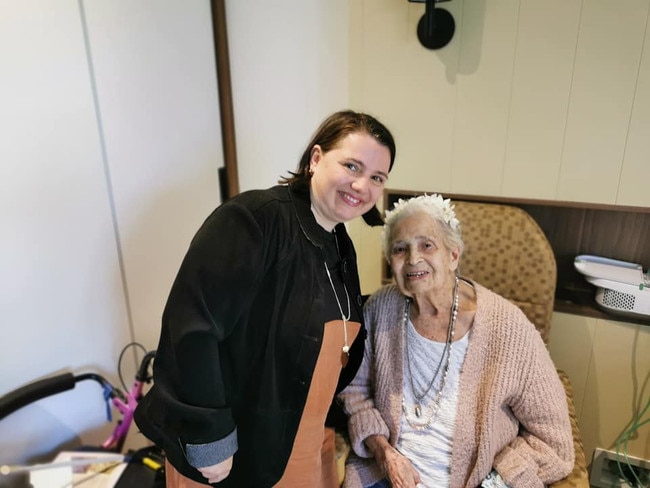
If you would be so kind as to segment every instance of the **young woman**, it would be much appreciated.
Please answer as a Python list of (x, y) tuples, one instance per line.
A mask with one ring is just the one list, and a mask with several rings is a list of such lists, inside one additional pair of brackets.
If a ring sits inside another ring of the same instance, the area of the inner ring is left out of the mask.
[(326, 420), (334, 396), (353, 378), (362, 360), (365, 336), (355, 250), (343, 223), (360, 216), (372, 224), (382, 224), (375, 203), (381, 194), (396, 156), (393, 136), (378, 120), (366, 114), (343, 110), (324, 120), (304, 152), (296, 172), (271, 189), (244, 192), (217, 208), (207, 219), (194, 238), (179, 271), (166, 305), (154, 369), (154, 386), (139, 405), (134, 419), (143, 433), (166, 451), (168, 486), (190, 486), (211, 483), (226, 487), (338, 487), (334, 457), (334, 435)]

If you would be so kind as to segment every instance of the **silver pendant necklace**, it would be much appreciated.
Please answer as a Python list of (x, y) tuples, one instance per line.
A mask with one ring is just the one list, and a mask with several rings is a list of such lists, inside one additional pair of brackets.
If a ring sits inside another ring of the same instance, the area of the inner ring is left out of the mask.
[(406, 350), (405, 350), (411, 390), (414, 396), (416, 403), (413, 410), (416, 418), (420, 419), (423, 413), (422, 402), (432, 388), (439, 373), (443, 362), (446, 359), (441, 381), (440, 386), (432, 403), (431, 414), (426, 422), (422, 424), (418, 423), (412, 423), (409, 418), (404, 399), (402, 401), (402, 408), (406, 419), (410, 426), (418, 430), (428, 428), (439, 409), (451, 362), (451, 356), (454, 333), (458, 312), (459, 299), (458, 292), (458, 277), (455, 277), (455, 282), (452, 306), (450, 312), (450, 318), (445, 345), (439, 362), (432, 378), (424, 392), (420, 394), (415, 389), (411, 367), (410, 355), (408, 349), (409, 342), (408, 337), (408, 323), (410, 312), (410, 299), (407, 299), (407, 303), (405, 308), (404, 323)]
[(350, 320), (351, 314), (350, 300), (347, 288), (343, 281), (343, 285), (346, 297), (347, 302), (347, 306), (348, 312), (346, 317), (344, 313), (338, 296), (333, 283), (329, 269), (325, 261), (325, 267), (329, 281), (335, 297), (343, 323), (344, 339), (344, 344), (342, 348), (343, 353), (349, 356), (349, 349), (347, 327), (347, 322)]

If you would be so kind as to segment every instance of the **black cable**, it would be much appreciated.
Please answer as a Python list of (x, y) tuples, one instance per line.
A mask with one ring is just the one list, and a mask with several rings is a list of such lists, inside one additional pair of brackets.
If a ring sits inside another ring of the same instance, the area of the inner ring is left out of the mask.
[(123, 388), (127, 393), (130, 391), (129, 387), (125, 383), (121, 368), (122, 368), (122, 363), (123, 357), (127, 350), (131, 347), (136, 347), (140, 349), (146, 356), (147, 352), (145, 347), (141, 344), (137, 342), (131, 342), (125, 345), (120, 353), (117, 366), (118, 374), (121, 383)]

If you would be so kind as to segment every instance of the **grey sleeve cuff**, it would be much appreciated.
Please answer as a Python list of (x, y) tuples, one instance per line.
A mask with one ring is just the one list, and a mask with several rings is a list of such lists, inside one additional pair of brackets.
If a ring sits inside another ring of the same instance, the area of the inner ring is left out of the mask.
[(191, 465), (196, 468), (201, 468), (215, 465), (233, 456), (238, 449), (237, 434), (237, 428), (226, 437), (206, 444), (185, 444), (185, 450), (186, 458)]

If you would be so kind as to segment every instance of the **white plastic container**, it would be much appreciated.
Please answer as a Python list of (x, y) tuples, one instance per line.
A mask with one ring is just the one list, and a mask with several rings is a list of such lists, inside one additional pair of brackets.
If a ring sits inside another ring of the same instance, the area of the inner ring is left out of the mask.
[(643, 273), (642, 265), (591, 255), (580, 255), (575, 258), (574, 265), (577, 271), (584, 275), (586, 280), (597, 287), (595, 299), (598, 305), (605, 310), (616, 314), (645, 319), (650, 318), (650, 277)]

